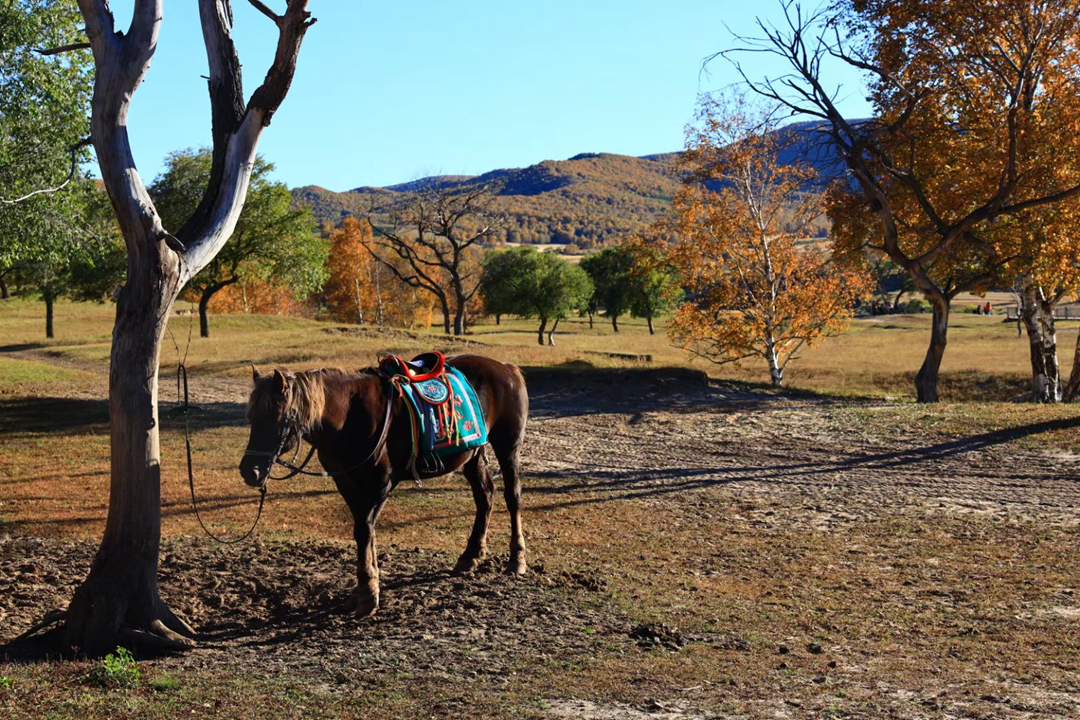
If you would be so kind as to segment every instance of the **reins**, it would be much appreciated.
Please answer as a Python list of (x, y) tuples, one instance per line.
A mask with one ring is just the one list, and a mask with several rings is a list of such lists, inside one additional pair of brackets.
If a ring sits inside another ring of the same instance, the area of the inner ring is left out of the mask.
[[(393, 395), (389, 395), (387, 399), (386, 408), (381, 430), (375, 445), (370, 453), (361, 461), (341, 471), (309, 471), (305, 469), (317, 449), (312, 445), (305, 459), (297, 466), (291, 461), (282, 460), (279, 456), (281, 447), (284, 447), (284, 439), (278, 452), (272, 457), (272, 463), (284, 467), (290, 471), (285, 476), (277, 477), (267, 477), (276, 481), (288, 479), (298, 474), (314, 477), (337, 477), (342, 476), (362, 467), (374, 459), (385, 444), (389, 432), (393, 403)], [(295, 427), (295, 421), (292, 421), (294, 425), (284, 436), (285, 440), (296, 431), (298, 445), (297, 456), (299, 453), (299, 446), (303, 439), (302, 429)], [(250, 451), (244, 454), (260, 454)]]

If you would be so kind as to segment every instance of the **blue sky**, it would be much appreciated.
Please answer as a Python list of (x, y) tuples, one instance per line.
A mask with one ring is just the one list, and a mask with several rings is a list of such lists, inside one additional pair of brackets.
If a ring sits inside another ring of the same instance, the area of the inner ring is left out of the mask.
[[(471, 0), (376, 3), (365, 0), (311, 0), (310, 7), (318, 21), (307, 34), (292, 90), (262, 140), (260, 151), (277, 166), (276, 177), (292, 185), (317, 184), (335, 190), (403, 182), (428, 174), (475, 174), (499, 167), (518, 167), (588, 151), (638, 155), (679, 150), (699, 92), (721, 89), (738, 79), (725, 61), (717, 60), (700, 73), (703, 58), (732, 44), (730, 32), (752, 33), (755, 16), (777, 17), (778, 1), (740, 2), (733, 0), (549, 0), (542, 2)], [(137, 90), (129, 123), (137, 164), (147, 183), (159, 172), (168, 151), (210, 143), (209, 106), (205, 83), (206, 63), (194, 0), (166, 2), (159, 48), (145, 83)], [(272, 56), (277, 30), (244, 0), (233, 0), (236, 38), (249, 94), (258, 86)], [(844, 86), (844, 108), (853, 116), (867, 113), (858, 77), (848, 72), (834, 76)], [(130, 0), (112, 2), (120, 28), (130, 19)], [(779, 70), (757, 55), (744, 60), (758, 71)], [(285, 0), (266, 0), (271, 7), (282, 10)]]

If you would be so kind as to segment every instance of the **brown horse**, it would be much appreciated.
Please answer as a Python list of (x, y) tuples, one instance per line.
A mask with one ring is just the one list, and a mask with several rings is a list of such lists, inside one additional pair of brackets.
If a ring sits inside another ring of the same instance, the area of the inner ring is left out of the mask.
[[(249, 441), (238, 470), (248, 486), (263, 486), (276, 460), (296, 448), (301, 437), (311, 444), (353, 514), (358, 556), (356, 612), (359, 617), (374, 614), (379, 604), (379, 576), (375, 540), (375, 523), (390, 493), (400, 480), (413, 478), (410, 462), (412, 431), (404, 401), (381, 372), (373, 368), (357, 371), (322, 369), (294, 373), (280, 370), (263, 375), (253, 366), (254, 387), (250, 396), (247, 415), (251, 425)], [(526, 573), (525, 549), (520, 518), (520, 451), (528, 415), (528, 398), (524, 376), (518, 367), (478, 355), (462, 355), (446, 359), (472, 383), (488, 426), (489, 442), (502, 471), (505, 499), (511, 522), (510, 558), (506, 571), (516, 574)], [(482, 447), (444, 458), (442, 469), (427, 472), (418, 468), (419, 476), (426, 479), (462, 469), (471, 486), (477, 514), (469, 541), (454, 570), (458, 573), (470, 573), (486, 553), (486, 539), (494, 489)]]

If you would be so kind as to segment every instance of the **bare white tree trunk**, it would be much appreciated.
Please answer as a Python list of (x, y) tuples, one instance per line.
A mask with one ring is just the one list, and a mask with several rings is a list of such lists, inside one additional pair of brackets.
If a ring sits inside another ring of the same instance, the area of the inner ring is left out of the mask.
[(766, 352), (766, 357), (768, 364), (770, 373), (771, 383), (774, 387), (781, 387), (783, 382), (783, 375), (784, 369), (780, 361), (779, 354), (775, 345), (769, 342)]
[(376, 321), (378, 326), (382, 327), (385, 323), (385, 318), (381, 287), (381, 264), (375, 262), (375, 268), (374, 272), (375, 276), (376, 313)]
[(137, 171), (128, 138), (127, 115), (134, 92), (145, 76), (156, 48), (162, 15), (162, 0), (136, 0), (131, 26), (125, 34), (114, 30), (112, 15), (105, 0), (78, 0), (97, 67), (90, 129), (103, 179), (128, 249), (127, 281), (119, 294), (110, 363), (111, 480), (109, 509), (104, 537), (85, 582), (74, 593), (67, 615), (66, 642), (93, 656), (111, 651), (122, 639), (126, 644), (178, 649), (192, 645), (193, 630), (165, 606), (157, 592), (157, 571), (161, 524), (158, 395), (158, 366), (162, 337), (174, 302), (184, 284), (210, 262), (231, 235), (243, 205), (259, 137), (288, 90), (302, 38), (311, 22), (306, 0), (289, 0), (285, 14), (279, 17), (258, 3), (279, 29), (279, 41), (271, 69), (248, 103), (243, 100), (239, 62), (231, 37), (232, 11), (228, 0), (200, 0), (199, 7), (210, 70), (209, 81), (213, 119), (214, 155), (211, 182), (196, 213), (175, 236), (166, 231)]
[(1033, 401), (1055, 403), (1061, 401), (1062, 393), (1057, 349), (1056, 326), (1053, 313), (1058, 299), (1047, 295), (1045, 290), (1030, 276), (1025, 275), (1022, 279), (1023, 301), (1021, 307), (1021, 320), (1028, 334), (1032, 375), (1031, 385)]
[(362, 304), (361, 299), (361, 293), (359, 279), (354, 277), (354, 300), (357, 310), (357, 324), (362, 325), (364, 321)]

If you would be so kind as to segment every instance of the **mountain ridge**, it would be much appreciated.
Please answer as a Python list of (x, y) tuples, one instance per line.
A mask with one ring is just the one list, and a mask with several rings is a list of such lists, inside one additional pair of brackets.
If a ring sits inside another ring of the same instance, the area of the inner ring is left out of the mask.
[[(296, 203), (310, 205), (318, 221), (336, 224), (349, 215), (364, 215), (369, 207), (392, 202), (396, 196), (424, 187), (451, 189), (492, 184), (497, 194), (492, 206), (506, 217), (506, 224), (495, 233), (493, 241), (574, 244), (584, 248), (619, 242), (645, 229), (668, 209), (680, 185), (676, 164), (682, 152), (658, 153), (638, 157), (604, 152), (582, 152), (564, 160), (546, 160), (521, 168), (498, 168), (479, 175), (437, 175), (384, 187), (361, 186), (340, 193), (315, 185), (299, 186), (292, 191)], [(781, 157), (781, 162), (807, 161), (828, 177), (840, 172), (836, 156), (812, 135), (819, 124), (810, 122), (787, 125), (779, 132), (793, 132), (798, 135)]]

